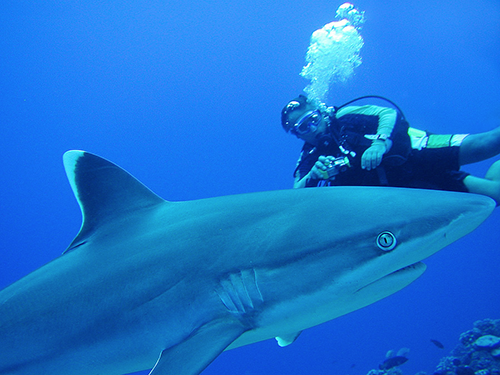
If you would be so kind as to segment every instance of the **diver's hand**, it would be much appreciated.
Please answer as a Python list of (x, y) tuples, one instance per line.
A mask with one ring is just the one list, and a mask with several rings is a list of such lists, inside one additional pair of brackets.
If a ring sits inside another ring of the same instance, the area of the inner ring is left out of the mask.
[(383, 156), (387, 150), (386, 146), (385, 141), (374, 141), (372, 145), (363, 153), (361, 160), (361, 165), (362, 169), (371, 170), (376, 168), (380, 165)]
[(317, 160), (309, 173), (309, 179), (327, 179), (328, 177), (326, 173), (322, 173), (326, 171), (328, 167), (335, 158), (332, 156), (319, 156), (318, 160)]
[(320, 156), (311, 169), (304, 177), (300, 179), (296, 179), (294, 183), (294, 188), (303, 188), (307, 187), (307, 184), (310, 180), (327, 179), (328, 175), (326, 171), (328, 167), (335, 158), (332, 156)]

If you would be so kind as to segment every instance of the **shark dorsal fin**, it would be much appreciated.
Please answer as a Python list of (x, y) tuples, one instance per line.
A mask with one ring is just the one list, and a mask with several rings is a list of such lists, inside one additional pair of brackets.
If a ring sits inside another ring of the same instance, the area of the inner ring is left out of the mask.
[(154, 193), (130, 174), (118, 166), (102, 158), (87, 152), (73, 150), (65, 153), (63, 157), (65, 170), (73, 191), (82, 211), (82, 226), (79, 233), (65, 252), (69, 251), (83, 244), (90, 235), (101, 225), (111, 222), (127, 213), (161, 204), (165, 201)]

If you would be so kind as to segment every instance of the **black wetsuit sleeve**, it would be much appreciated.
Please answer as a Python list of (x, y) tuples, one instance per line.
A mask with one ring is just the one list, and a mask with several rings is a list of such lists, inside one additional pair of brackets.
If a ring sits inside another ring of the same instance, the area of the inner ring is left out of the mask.
[[(294, 172), (294, 178), (299, 180), (309, 173), (312, 168), (320, 155), (320, 154), (315, 147), (311, 145), (306, 143), (303, 147)], [(320, 180), (309, 180), (306, 185), (306, 187), (310, 187), (317, 186)]]

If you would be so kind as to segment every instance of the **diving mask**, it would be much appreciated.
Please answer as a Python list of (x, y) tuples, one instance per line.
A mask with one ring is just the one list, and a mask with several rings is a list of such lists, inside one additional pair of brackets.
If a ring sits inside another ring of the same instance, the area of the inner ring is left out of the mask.
[(293, 126), (290, 130), (291, 133), (297, 136), (303, 135), (316, 130), (322, 118), (321, 112), (318, 110), (311, 110), (302, 115)]

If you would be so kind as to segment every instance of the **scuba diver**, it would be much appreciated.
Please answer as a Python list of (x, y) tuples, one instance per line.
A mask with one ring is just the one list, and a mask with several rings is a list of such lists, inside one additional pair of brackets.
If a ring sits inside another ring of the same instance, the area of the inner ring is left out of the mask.
[(388, 99), (377, 97), (388, 101), (397, 109), (372, 105), (355, 106), (350, 104), (365, 97), (356, 99), (339, 107), (328, 107), (323, 104), (316, 104), (301, 95), (288, 103), (282, 110), (281, 121), (284, 130), (305, 141), (294, 174), (294, 188), (299, 188), (329, 185), (334, 186), (385, 186), (419, 188), (477, 193), (491, 197), (500, 205), (500, 161), (496, 161), (489, 169), (483, 179), (460, 170), (461, 166), (490, 158), (500, 153), (500, 127), (488, 132), (475, 134), (456, 134), (452, 135), (430, 134), (410, 127), (401, 110)]

